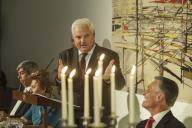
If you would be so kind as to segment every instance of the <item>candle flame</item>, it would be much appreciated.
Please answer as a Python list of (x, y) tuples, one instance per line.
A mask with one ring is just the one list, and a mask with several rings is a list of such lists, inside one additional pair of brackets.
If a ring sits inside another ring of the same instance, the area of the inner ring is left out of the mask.
[(90, 68), (86, 71), (86, 75), (89, 75), (91, 72), (91, 68)]
[(114, 64), (112, 67), (112, 71), (110, 72), (114, 73), (116, 69), (116, 66)]
[(101, 69), (97, 69), (95, 73), (95, 76), (97, 76), (101, 75)]
[(73, 69), (70, 74), (69, 77), (71, 78), (75, 75), (76, 71), (76, 69)]
[(131, 70), (131, 75), (134, 75), (136, 71), (136, 66), (134, 64)]
[(100, 56), (99, 60), (102, 61), (104, 59), (105, 55), (103, 52)]
[(68, 66), (66, 66), (62, 68), (61, 73), (61, 74), (65, 74), (68, 68)]

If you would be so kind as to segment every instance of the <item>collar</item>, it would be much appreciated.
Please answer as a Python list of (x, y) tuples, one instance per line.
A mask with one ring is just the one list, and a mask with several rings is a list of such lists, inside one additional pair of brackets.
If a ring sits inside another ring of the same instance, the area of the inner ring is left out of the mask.
[(31, 90), (31, 86), (28, 86), (27, 88), (26, 86), (23, 92), (30, 92)]
[(170, 109), (163, 111), (153, 116), (153, 117), (155, 121), (153, 124), (153, 128), (155, 128), (160, 121), (170, 110)]
[[(94, 45), (90, 51), (88, 52), (86, 58), (85, 56), (86, 64), (86, 69), (87, 69), (89, 62), (94, 50), (95, 50), (96, 44), (94, 44)], [(80, 50), (78, 50), (78, 54), (80, 57), (81, 53)], [(79, 56), (79, 60), (80, 62), (80, 58)]]

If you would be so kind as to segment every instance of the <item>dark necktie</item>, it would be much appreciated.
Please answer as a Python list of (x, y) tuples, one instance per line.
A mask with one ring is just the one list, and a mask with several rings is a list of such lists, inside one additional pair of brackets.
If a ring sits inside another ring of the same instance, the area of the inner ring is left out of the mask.
[(80, 111), (83, 111), (84, 101), (84, 77), (86, 65), (86, 61), (85, 58), (87, 54), (88, 53), (83, 53), (78, 57), (80, 57), (79, 66), (79, 76), (78, 81), (79, 79), (78, 84), (80, 86), (75, 87), (77, 88), (78, 97), (77, 98), (77, 106), (78, 104), (81, 108)]
[(86, 62), (85, 58), (87, 55), (87, 53), (82, 53), (81, 55), (81, 59), (79, 65), (80, 73), (79, 71), (81, 79), (83, 80), (84, 78), (85, 70), (86, 66)]
[(155, 120), (154, 121), (153, 117), (150, 117), (147, 122), (145, 126), (145, 128), (152, 128), (152, 124), (153, 124)]

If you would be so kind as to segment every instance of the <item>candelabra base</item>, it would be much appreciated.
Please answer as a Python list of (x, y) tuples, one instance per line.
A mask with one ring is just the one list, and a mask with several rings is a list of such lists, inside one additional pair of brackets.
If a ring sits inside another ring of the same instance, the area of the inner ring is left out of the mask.
[(91, 117), (82, 117), (83, 122), (83, 126), (84, 128), (88, 128), (90, 123)]
[(136, 128), (136, 124), (129, 124), (128, 128)]
[(97, 123), (93, 122), (95, 123), (90, 124), (90, 127), (93, 128), (102, 128), (106, 127), (106, 124), (102, 123), (103, 122)]
[(117, 124), (117, 120), (118, 116), (116, 115), (111, 115), (109, 116), (110, 120), (110, 128), (115, 128)]
[(69, 124), (64, 128), (76, 128), (78, 126), (75, 124), (70, 124), (69, 126)]
[(61, 127), (63, 128), (67, 128), (68, 124), (67, 123), (67, 119), (62, 119), (61, 122)]

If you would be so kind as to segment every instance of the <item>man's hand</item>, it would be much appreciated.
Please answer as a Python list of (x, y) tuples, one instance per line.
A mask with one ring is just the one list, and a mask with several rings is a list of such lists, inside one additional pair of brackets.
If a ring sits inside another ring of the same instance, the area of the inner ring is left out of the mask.
[(57, 68), (58, 71), (57, 76), (58, 80), (61, 80), (61, 71), (64, 66), (61, 59), (59, 59), (58, 62), (58, 70)]
[(108, 81), (110, 78), (110, 76), (113, 64), (114, 64), (115, 60), (111, 60), (109, 63), (109, 64), (106, 69), (103, 75), (103, 80)]

